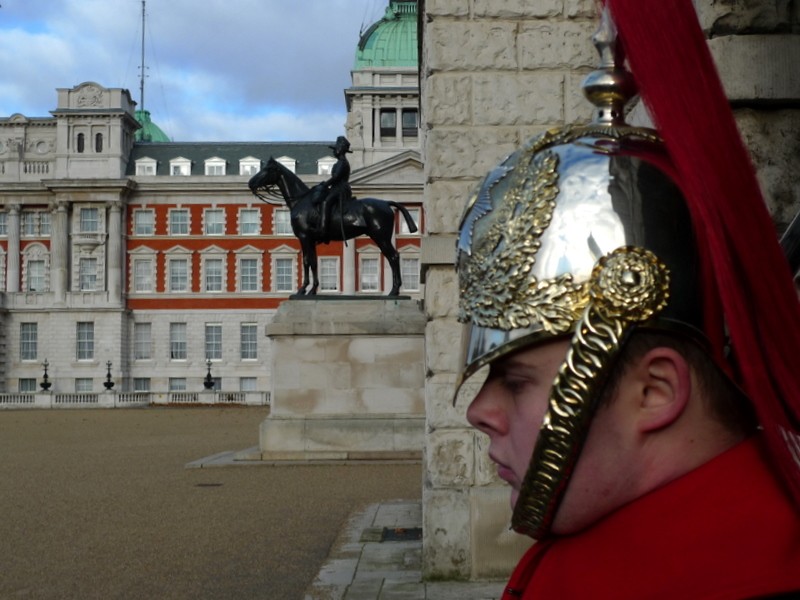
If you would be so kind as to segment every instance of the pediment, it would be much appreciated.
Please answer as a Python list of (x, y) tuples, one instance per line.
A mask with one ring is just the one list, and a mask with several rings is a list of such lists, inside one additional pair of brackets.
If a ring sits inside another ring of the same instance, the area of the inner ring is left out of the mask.
[(366, 186), (418, 185), (422, 188), (424, 181), (423, 165), (419, 152), (409, 150), (400, 154), (357, 170), (352, 173), (350, 179), (351, 185)]

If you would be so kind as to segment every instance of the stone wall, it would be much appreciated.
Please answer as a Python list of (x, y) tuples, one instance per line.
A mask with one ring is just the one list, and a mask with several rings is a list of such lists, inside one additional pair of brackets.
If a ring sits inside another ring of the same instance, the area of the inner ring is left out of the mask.
[[(458, 369), (462, 327), (456, 322), (457, 284), (453, 268), (456, 229), (467, 197), (484, 174), (526, 139), (550, 127), (589, 119), (590, 111), (579, 90), (580, 81), (596, 62), (590, 39), (596, 25), (595, 3), (590, 0), (495, 1), (489, 0), (425, 0), (420, 4), (423, 41), (421, 59), (426, 211), (428, 232), (422, 243), (426, 316), (426, 399), (427, 427), (423, 497), (424, 525), (424, 573), (427, 578), (474, 579), (505, 578), (529, 541), (509, 532), (508, 490), (496, 477), (486, 455), (486, 438), (468, 428), (464, 416), (471, 389), (465, 391), (454, 408), (451, 403)], [(760, 179), (780, 230), (800, 206), (800, 187), (796, 182), (800, 121), (797, 63), (800, 58), (798, 15), (791, 2), (722, 1), (698, 0), (698, 11), (718, 61), (726, 88), (734, 97), (737, 118), (754, 159)]]

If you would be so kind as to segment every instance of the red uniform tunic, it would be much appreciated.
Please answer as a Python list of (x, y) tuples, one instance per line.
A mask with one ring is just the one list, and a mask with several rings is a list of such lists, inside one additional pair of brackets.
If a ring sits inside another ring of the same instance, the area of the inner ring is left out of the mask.
[(623, 507), (586, 530), (571, 536), (557, 537), (533, 546), (516, 567), (502, 600), (534, 599), (651, 600), (701, 599), (714, 600), (753, 598), (790, 591), (800, 591), (800, 518), (769, 469), (755, 441), (750, 440), (735, 447), (697, 469)]

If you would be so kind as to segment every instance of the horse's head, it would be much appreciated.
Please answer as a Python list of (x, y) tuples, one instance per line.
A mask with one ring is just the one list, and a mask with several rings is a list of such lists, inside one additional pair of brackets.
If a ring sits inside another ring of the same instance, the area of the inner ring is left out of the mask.
[(280, 164), (271, 157), (270, 157), (264, 167), (257, 173), (251, 177), (248, 183), (248, 187), (252, 193), (263, 200), (266, 200), (264, 192), (268, 195), (273, 195), (272, 190), (278, 183), (281, 173)]

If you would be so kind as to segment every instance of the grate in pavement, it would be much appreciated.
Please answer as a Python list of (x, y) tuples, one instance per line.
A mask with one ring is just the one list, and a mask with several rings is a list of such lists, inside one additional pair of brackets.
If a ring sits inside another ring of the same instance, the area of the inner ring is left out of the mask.
[(384, 527), (382, 533), (381, 538), (381, 542), (388, 541), (416, 541), (422, 539), (422, 528), (392, 528)]

